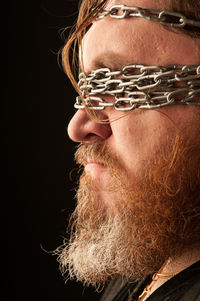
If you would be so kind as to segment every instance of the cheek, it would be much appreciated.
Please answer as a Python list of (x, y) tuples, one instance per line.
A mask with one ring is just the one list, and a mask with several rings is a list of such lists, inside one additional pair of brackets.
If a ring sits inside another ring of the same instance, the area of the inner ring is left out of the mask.
[(127, 170), (134, 171), (136, 172), (141, 169), (142, 162), (145, 160), (151, 160), (164, 148), (165, 148), (168, 140), (168, 136), (173, 134), (173, 127), (168, 118), (164, 115), (159, 112), (153, 111), (138, 111), (133, 112), (129, 115), (117, 121), (115, 125), (113, 123), (113, 138), (112, 147), (116, 153), (122, 161)]
[(119, 156), (128, 162), (132, 164), (141, 159), (147, 156), (155, 141), (155, 135), (157, 128), (155, 122), (148, 115), (149, 112), (141, 111), (138, 110), (137, 112), (135, 111), (123, 118), (117, 121), (112, 125), (113, 137), (113, 146)]

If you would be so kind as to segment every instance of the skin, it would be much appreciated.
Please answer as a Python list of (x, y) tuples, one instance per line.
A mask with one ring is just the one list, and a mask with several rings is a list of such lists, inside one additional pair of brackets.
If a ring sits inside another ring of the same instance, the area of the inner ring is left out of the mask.
[[(166, 29), (159, 24), (145, 20), (141, 18), (128, 18), (121, 20), (116, 20), (108, 17), (94, 23), (86, 35), (83, 42), (83, 59), (85, 71), (88, 73), (104, 65), (117, 69), (121, 66), (132, 64), (158, 65), (179, 64), (199, 64), (199, 45), (195, 40), (188, 36), (179, 33), (175, 33)], [(105, 143), (120, 160), (127, 172), (127, 176), (134, 176), (141, 170), (143, 161), (148, 158), (150, 154), (153, 157), (158, 154), (160, 149), (166, 147), (166, 137), (179, 130), (194, 139), (198, 129), (198, 122), (193, 122), (199, 120), (200, 108), (193, 106), (169, 106), (158, 110), (136, 110), (122, 118), (109, 124), (100, 124), (89, 118), (85, 110), (83, 109), (78, 110), (70, 122), (68, 128), (69, 137), (76, 142), (91, 142), (96, 141)], [(99, 119), (106, 119), (110, 120), (117, 119), (123, 114), (111, 108), (107, 108), (97, 113)], [(122, 3), (129, 5), (157, 9), (155, 0), (127, 0)], [(118, 4), (122, 1), (109, 1), (108, 7), (114, 4)], [(112, 98), (109, 96), (104, 96), (107, 101)], [(109, 50), (111, 52), (110, 56), (105, 58)], [(117, 57), (114, 61), (111, 59), (115, 56)]]
[(158, 280), (153, 282), (150, 290), (146, 296), (144, 297), (142, 301), (144, 301), (156, 290), (163, 284), (173, 276), (171, 275), (175, 275), (177, 274), (188, 267), (193, 264), (199, 260), (199, 254), (200, 248), (196, 248), (185, 251), (181, 256), (180, 256), (176, 258), (164, 266), (161, 273), (167, 278), (163, 277), (158, 278)]
[[(199, 125), (200, 107), (194, 106), (169, 106), (164, 108), (155, 110), (136, 110), (128, 114), (121, 118), (122, 113), (111, 108), (107, 108), (102, 111), (98, 111), (97, 115), (99, 119), (116, 120), (107, 124), (98, 123), (89, 117), (84, 109), (79, 109), (75, 114), (71, 120), (68, 127), (68, 133), (70, 138), (77, 142), (91, 143), (95, 141), (106, 144), (113, 153), (117, 156), (127, 173), (128, 178), (132, 179), (144, 169), (144, 160), (154, 158), (159, 155), (159, 152), (167, 147), (167, 137), (171, 137), (178, 132), (184, 133), (186, 139), (194, 140), (199, 134)], [(159, 24), (145, 20), (141, 18), (128, 18), (121, 20), (117, 20), (107, 17), (104, 19), (94, 22), (84, 38), (82, 57), (84, 64), (85, 72), (89, 73), (93, 70), (102, 67), (104, 65), (116, 70), (120, 67), (132, 64), (157, 65), (163, 65), (178, 64), (183, 65), (192, 64), (196, 65), (200, 64), (199, 54), (200, 44), (199, 42), (184, 34), (168, 30)], [(110, 175), (101, 165), (88, 158), (88, 164), (85, 169), (92, 177), (102, 179), (103, 177), (101, 199), (106, 198), (106, 188), (109, 184)], [(123, 0), (123, 4), (147, 8), (158, 9), (154, 0)], [(184, 258), (192, 258), (183, 255), (180, 261), (179, 270), (181, 270), (197, 260), (199, 256), (194, 256), (193, 260), (187, 260)], [(120, 0), (108, 2), (108, 7), (114, 4), (121, 4)], [(107, 101), (112, 100), (111, 96), (104, 96)], [(110, 58), (107, 56), (108, 50), (111, 52)], [(155, 289), (162, 284), (158, 283)], [(113, 197), (109, 195), (109, 199)]]

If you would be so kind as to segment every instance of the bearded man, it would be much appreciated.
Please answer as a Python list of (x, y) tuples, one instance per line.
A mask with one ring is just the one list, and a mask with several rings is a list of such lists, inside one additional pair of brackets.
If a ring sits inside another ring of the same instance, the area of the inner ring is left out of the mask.
[[(63, 50), (63, 62), (65, 70), (79, 93), (75, 106), (78, 110), (69, 124), (68, 132), (71, 139), (81, 143), (75, 155), (76, 160), (83, 168), (77, 193), (77, 207), (71, 219), (71, 240), (61, 248), (59, 259), (63, 273), (68, 272), (68, 277), (96, 287), (108, 285), (102, 300), (191, 300), (200, 300), (200, 225), (199, 221), (200, 213), (200, 2), (196, 0), (122, 0), (99, 1), (83, 0), (76, 26)], [(77, 41), (79, 46), (79, 67), (80, 73), (78, 86), (70, 69), (70, 51), (72, 44), (77, 50)]]

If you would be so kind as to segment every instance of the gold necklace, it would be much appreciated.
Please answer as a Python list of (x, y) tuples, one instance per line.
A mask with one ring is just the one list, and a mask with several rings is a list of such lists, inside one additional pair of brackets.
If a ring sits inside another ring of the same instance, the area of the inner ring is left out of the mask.
[(167, 265), (171, 262), (171, 261), (170, 257), (161, 267), (159, 271), (158, 272), (153, 274), (151, 283), (145, 287), (145, 288), (142, 293), (139, 297), (138, 301), (142, 301), (148, 296), (151, 294), (151, 290), (156, 281), (160, 278), (168, 279), (174, 277), (177, 273), (170, 274), (166, 274), (162, 273), (162, 272)]

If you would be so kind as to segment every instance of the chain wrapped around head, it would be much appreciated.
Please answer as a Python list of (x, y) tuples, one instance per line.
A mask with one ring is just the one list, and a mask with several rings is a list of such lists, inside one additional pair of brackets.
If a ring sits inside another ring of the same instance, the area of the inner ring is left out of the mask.
[(189, 19), (181, 13), (168, 11), (163, 10), (163, 11), (148, 9), (132, 6), (128, 6), (121, 4), (117, 4), (119, 5), (112, 5), (109, 9), (105, 9), (99, 13), (97, 19), (101, 19), (108, 15), (113, 18), (117, 19), (121, 19), (129, 17), (140, 17), (150, 21), (159, 22), (160, 24), (172, 27), (178, 28), (182, 28), (186, 26), (197, 27), (195, 28), (200, 28), (200, 21), (191, 19)]
[[(200, 65), (181, 65), (159, 66), (129, 65), (131, 66), (125, 66), (122, 70), (116, 71), (112, 71), (108, 68), (103, 68), (95, 70), (88, 74), (80, 73), (78, 86), (82, 95), (76, 98), (75, 108), (78, 109), (88, 107), (89, 109), (102, 110), (108, 107), (113, 107), (117, 110), (124, 111), (129, 111), (137, 108), (148, 109), (152, 109), (174, 104), (196, 105), (199, 106), (200, 102), (194, 101), (195, 96), (200, 96)], [(129, 17), (140, 17), (150, 21), (159, 22), (160, 24), (176, 28), (181, 28), (188, 27), (200, 29), (200, 21), (189, 19), (180, 13), (174, 12), (153, 10), (119, 4), (111, 6), (109, 9), (104, 9), (100, 11), (96, 19), (98, 20), (108, 16), (119, 20)], [(105, 98), (96, 95), (110, 95), (114, 97), (114, 101), (106, 101)], [(84, 104), (82, 101), (84, 98)]]
[[(196, 96), (200, 96), (200, 65), (185, 65), (155, 66), (132, 65), (126, 66), (121, 70), (117, 71), (112, 71), (108, 68), (102, 68), (91, 72), (90, 74), (80, 73), (78, 85), (84, 99), (84, 103), (79, 95), (76, 99), (75, 108), (78, 109), (88, 107), (89, 109), (102, 110), (108, 107), (113, 107), (117, 110), (122, 111), (129, 111), (136, 108), (147, 109), (153, 109), (163, 107), (169, 105), (181, 104), (188, 105), (200, 105), (200, 101), (193, 101)], [(106, 95), (110, 95), (114, 97), (114, 101), (107, 101), (102, 97), (94, 96), (100, 94), (101, 96)]]

